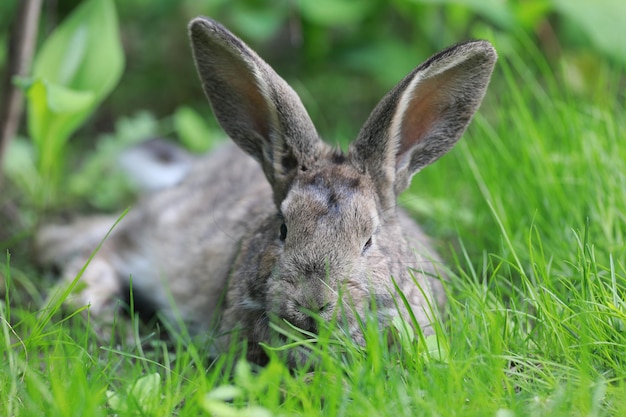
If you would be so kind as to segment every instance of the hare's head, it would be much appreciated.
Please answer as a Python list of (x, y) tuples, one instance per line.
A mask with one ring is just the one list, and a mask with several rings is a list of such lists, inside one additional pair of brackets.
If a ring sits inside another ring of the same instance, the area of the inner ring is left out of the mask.
[(481, 102), (496, 59), (495, 50), (485, 41), (469, 42), (452, 47), (434, 56), (406, 76), (376, 107), (346, 154), (331, 148), (320, 139), (298, 96), (258, 55), (218, 23), (204, 18), (197, 18), (190, 23), (190, 34), (195, 61), (204, 88), (219, 122), (235, 143), (259, 162), (273, 190), (276, 215), (262, 261), (266, 275), (264, 297), (265, 309), (307, 330), (315, 330), (315, 322), (308, 316), (311, 312), (330, 317), (337, 309), (339, 297), (353, 306), (359, 313), (373, 301), (382, 309), (393, 306), (391, 275), (407, 274), (407, 258), (412, 254), (403, 236), (396, 208), (396, 197), (409, 185), (412, 175), (447, 152), (458, 140)]

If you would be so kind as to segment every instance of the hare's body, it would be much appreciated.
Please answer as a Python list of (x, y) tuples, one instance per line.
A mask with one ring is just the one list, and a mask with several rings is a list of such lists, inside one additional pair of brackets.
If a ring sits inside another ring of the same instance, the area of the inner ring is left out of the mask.
[[(269, 321), (280, 324), (286, 321), (306, 331), (316, 332), (318, 319), (334, 321), (358, 343), (363, 343), (361, 321), (373, 311), (383, 327), (398, 315), (430, 334), (434, 312), (445, 303), (439, 260), (418, 226), (396, 205), (397, 195), (408, 186), (412, 175), (450, 149), (463, 132), (484, 94), (496, 56), (487, 42), (473, 42), (450, 48), (418, 67), (380, 102), (345, 155), (322, 142), (294, 91), (249, 48), (216, 22), (199, 18), (190, 24), (190, 36), (200, 78), (219, 122), (239, 148), (230, 145), (194, 162), (181, 183), (148, 195), (116, 226), (81, 278), (88, 284), (78, 295), (79, 303), (90, 303), (94, 314), (108, 315), (116, 297), (129, 286), (154, 308), (170, 319), (182, 318), (195, 331), (215, 331), (226, 344), (234, 333), (247, 340), (249, 358), (263, 363), (265, 356), (258, 343), (274, 340)], [(73, 279), (115, 218), (99, 218), (65, 226), (50, 226), (41, 231), (38, 242), (43, 260), (63, 264), (66, 278)], [(293, 365), (303, 358), (296, 353), (289, 357)]]
[(259, 219), (275, 213), (271, 198), (271, 190), (258, 165), (238, 148), (230, 144), (196, 161), (187, 176), (176, 186), (146, 196), (136, 210), (131, 210), (102, 249), (115, 245), (116, 249), (110, 256), (115, 257), (115, 267), (117, 275), (133, 277), (133, 288), (154, 304), (153, 308), (172, 318), (177, 314), (196, 329), (204, 331), (215, 324), (214, 310), (223, 298), (226, 282), (242, 240), (258, 223)]
[[(275, 214), (271, 190), (258, 164), (234, 145), (229, 144), (193, 162), (187, 175), (179, 184), (145, 196), (113, 229), (92, 262), (103, 267), (97, 269), (98, 277), (91, 274), (91, 266), (83, 279), (94, 282), (96, 295), (86, 295), (82, 301), (90, 303), (92, 311), (108, 310), (129, 284), (141, 294), (141, 298), (151, 303), (150, 310), (154, 309), (172, 319), (178, 316), (198, 330), (207, 330), (214, 322), (213, 314), (225, 292), (226, 282), (243, 237), (258, 225), (259, 219)], [(89, 219), (83, 219), (75, 224), (59, 226), (47, 226), (39, 233), (38, 244), (44, 263), (55, 262), (71, 266), (64, 274), (70, 279), (78, 273), (90, 255), (116, 221), (117, 216), (105, 216)], [(77, 239), (80, 235), (88, 239)]]

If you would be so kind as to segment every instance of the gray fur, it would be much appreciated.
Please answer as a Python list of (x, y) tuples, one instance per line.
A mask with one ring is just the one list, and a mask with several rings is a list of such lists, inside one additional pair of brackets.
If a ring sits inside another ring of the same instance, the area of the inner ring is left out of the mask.
[(176, 185), (187, 175), (194, 159), (193, 155), (172, 143), (160, 138), (153, 138), (125, 150), (120, 156), (117, 164), (139, 190), (152, 192)]
[[(134, 290), (142, 292), (167, 318), (181, 317), (196, 332), (215, 332), (223, 349), (235, 340), (247, 341), (249, 359), (262, 364), (267, 358), (258, 343), (272, 343), (275, 337), (269, 326), (271, 319), (280, 325), (286, 320), (307, 331), (317, 330), (309, 312), (328, 320), (339, 317), (338, 325), (358, 343), (364, 343), (359, 324), (374, 304), (382, 327), (398, 314), (410, 322), (410, 315), (393, 287), (393, 276), (425, 334), (431, 333), (433, 316), (446, 304), (439, 259), (421, 230), (396, 204), (397, 194), (407, 187), (413, 174), (448, 151), (462, 134), (483, 97), (497, 55), (489, 43), (482, 41), (460, 44), (430, 58), (399, 83), (375, 109), (346, 156), (322, 142), (296, 93), (252, 50), (218, 23), (202, 17), (189, 23), (190, 38), (199, 76), (217, 119), (239, 148), (229, 145), (193, 162), (188, 175), (177, 185), (145, 196), (113, 232), (96, 256), (84, 276), (88, 288), (76, 296), (75, 303), (91, 303), (92, 314), (110, 314), (110, 305), (132, 273)], [(103, 234), (107, 219), (99, 218), (65, 226), (48, 226), (37, 237), (42, 260), (65, 264), (64, 276), (71, 280)], [(303, 361), (307, 354), (294, 350), (288, 357), (292, 366)]]

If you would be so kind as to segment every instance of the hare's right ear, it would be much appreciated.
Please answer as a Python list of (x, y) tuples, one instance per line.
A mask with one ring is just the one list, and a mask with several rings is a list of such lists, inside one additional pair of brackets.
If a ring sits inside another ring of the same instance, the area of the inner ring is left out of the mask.
[(414, 70), (383, 98), (368, 119), (350, 150), (350, 156), (355, 165), (372, 177), (385, 204), (392, 205), (397, 195), (409, 185), (412, 175), (433, 162), (451, 149), (461, 136), (481, 102), (488, 84), (497, 57), (494, 49), (487, 41), (473, 41), (451, 47), (435, 55)]
[(305, 170), (316, 162), (325, 148), (298, 96), (284, 80), (250, 48), (217, 22), (206, 18), (196, 18), (189, 24), (189, 34), (196, 66), (204, 89), (218, 121), (227, 134), (245, 151), (255, 158), (261, 165), (265, 174), (273, 188), (275, 201), (278, 205), (283, 199), (297, 169)]

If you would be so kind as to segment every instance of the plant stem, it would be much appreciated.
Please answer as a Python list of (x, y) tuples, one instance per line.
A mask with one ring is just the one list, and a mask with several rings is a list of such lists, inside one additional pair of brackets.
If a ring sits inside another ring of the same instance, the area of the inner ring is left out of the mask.
[(4, 155), (9, 144), (17, 132), (23, 109), (23, 95), (21, 91), (12, 81), (14, 76), (22, 76), (27, 75), (30, 69), (35, 47), (42, 0), (21, 0), (19, 4), (16, 18), (14, 22), (10, 37), (9, 52), (6, 71), (2, 83), (4, 93), (0, 99), (0, 182), (1, 184)]

